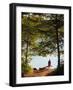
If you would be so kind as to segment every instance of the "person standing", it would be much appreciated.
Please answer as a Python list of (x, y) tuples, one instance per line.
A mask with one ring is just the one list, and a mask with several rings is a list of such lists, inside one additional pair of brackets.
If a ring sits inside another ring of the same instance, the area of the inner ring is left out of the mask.
[(51, 60), (49, 59), (48, 63), (48, 67), (52, 66), (51, 65)]

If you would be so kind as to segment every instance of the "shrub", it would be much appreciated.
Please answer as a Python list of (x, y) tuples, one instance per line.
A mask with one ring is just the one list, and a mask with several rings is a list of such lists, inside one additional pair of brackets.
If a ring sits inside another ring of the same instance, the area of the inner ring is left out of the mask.
[(32, 73), (33, 71), (32, 67), (28, 64), (22, 63), (22, 71), (24, 74), (28, 73)]

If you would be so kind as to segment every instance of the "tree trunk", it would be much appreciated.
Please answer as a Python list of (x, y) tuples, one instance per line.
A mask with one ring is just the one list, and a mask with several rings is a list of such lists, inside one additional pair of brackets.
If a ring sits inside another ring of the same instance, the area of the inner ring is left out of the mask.
[(56, 32), (56, 36), (57, 42), (57, 46), (58, 58), (58, 68), (60, 68), (60, 54), (59, 41), (58, 31), (57, 20), (57, 13), (56, 16), (56, 28), (55, 26)]
[(29, 17), (30, 19), (29, 15), (27, 19), (28, 26), (28, 30), (26, 31), (27, 33), (27, 37), (26, 35), (27, 39), (26, 42), (27, 40), (26, 45), (26, 54), (25, 58), (26, 56), (25, 62), (27, 66), (28, 62), (28, 53), (29, 41)]
[(28, 55), (28, 42), (27, 40), (26, 51), (26, 57), (25, 61), (26, 65), (28, 62), (28, 57), (27, 59)]

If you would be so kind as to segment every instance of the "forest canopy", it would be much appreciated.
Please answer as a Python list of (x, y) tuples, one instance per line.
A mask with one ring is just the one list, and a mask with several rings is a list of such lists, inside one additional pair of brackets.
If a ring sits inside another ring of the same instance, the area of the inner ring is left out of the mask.
[(63, 51), (64, 47), (64, 15), (62, 14), (56, 14), (40, 13), (22, 13), (22, 25), (21, 40), (22, 40), (21, 45), (22, 59), (22, 63), (24, 63), (28, 65), (28, 63), (32, 60), (31, 56), (37, 56), (35, 55), (44, 56), (42, 57), (52, 54), (56, 55), (55, 54), (58, 56), (58, 68), (60, 65), (60, 55), (63, 54), (64, 54), (64, 49)]

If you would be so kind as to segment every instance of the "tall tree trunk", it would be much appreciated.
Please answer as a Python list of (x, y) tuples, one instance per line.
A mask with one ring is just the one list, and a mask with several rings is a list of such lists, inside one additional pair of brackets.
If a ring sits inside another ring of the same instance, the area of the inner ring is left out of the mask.
[(26, 49), (26, 56), (25, 63), (28, 64), (28, 42), (27, 40)]
[(29, 15), (27, 19), (28, 27), (28, 28), (26, 32), (27, 32), (27, 37), (26, 35), (27, 39), (26, 42), (27, 40), (26, 45), (26, 54), (25, 58), (26, 56), (25, 62), (27, 66), (28, 62), (28, 53), (29, 41), (29, 17), (30, 19)]
[(56, 28), (55, 26), (56, 32), (56, 36), (57, 42), (57, 46), (58, 58), (58, 68), (60, 68), (60, 54), (59, 41), (58, 31), (57, 18), (57, 13), (56, 16)]

